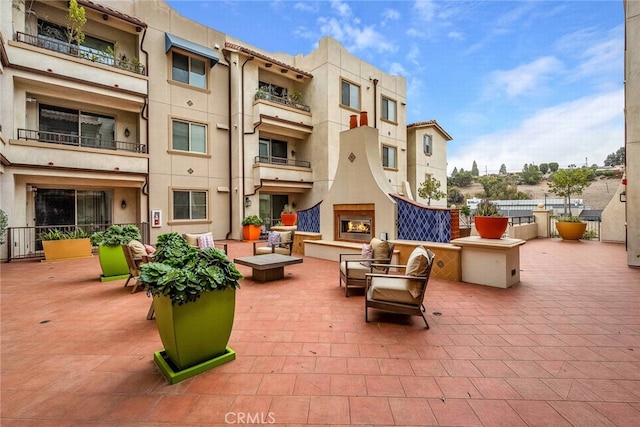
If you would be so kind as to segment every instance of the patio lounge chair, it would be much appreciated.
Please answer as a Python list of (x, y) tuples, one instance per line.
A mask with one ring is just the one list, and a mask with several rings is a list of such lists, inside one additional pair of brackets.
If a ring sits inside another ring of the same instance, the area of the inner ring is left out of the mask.
[(260, 255), (274, 253), (291, 256), (295, 232), (293, 231), (273, 231), (269, 232), (267, 240), (259, 240), (253, 242), (253, 255)]
[(365, 321), (368, 322), (368, 308), (373, 308), (390, 312), (406, 314), (422, 317), (428, 330), (429, 326), (424, 314), (425, 310), (423, 302), (435, 254), (419, 245), (409, 256), (406, 266), (398, 266), (390, 265), (389, 267), (404, 268), (405, 275), (391, 274), (366, 274), (365, 307)]
[(351, 289), (357, 288), (364, 289), (365, 285), (365, 275), (368, 273), (374, 273), (383, 274), (387, 273), (388, 269), (384, 264), (390, 264), (394, 249), (394, 244), (387, 241), (383, 241), (374, 237), (369, 243), (372, 251), (371, 258), (366, 258), (361, 254), (349, 254), (345, 253), (339, 255), (340, 269), (340, 278), (339, 285), (345, 284), (345, 296), (348, 297)]
[(187, 242), (191, 246), (200, 249), (207, 247), (213, 247), (219, 249), (228, 254), (227, 247), (227, 243), (220, 243), (214, 241), (212, 232), (208, 232), (204, 233), (191, 233), (183, 234), (182, 236)]
[(141, 283), (135, 279), (140, 273), (139, 266), (144, 263), (149, 262), (149, 258), (146, 254), (144, 255), (139, 254), (137, 257), (134, 253), (134, 249), (128, 244), (121, 245), (129, 270), (129, 276), (126, 281), (124, 287), (127, 287), (131, 279), (135, 280), (135, 284), (132, 289), (132, 293), (134, 293), (141, 287)]

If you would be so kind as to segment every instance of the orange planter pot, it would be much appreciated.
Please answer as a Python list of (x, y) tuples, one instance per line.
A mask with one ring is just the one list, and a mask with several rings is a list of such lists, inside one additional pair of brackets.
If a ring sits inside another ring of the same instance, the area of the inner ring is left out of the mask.
[(295, 225), (297, 218), (297, 214), (295, 213), (281, 213), (281, 220), (284, 226), (291, 226)]
[(577, 240), (581, 239), (586, 229), (587, 223), (583, 222), (563, 222), (557, 221), (555, 225), (559, 233), (563, 240)]
[(259, 240), (260, 237), (261, 227), (256, 225), (244, 225), (243, 228), (243, 239), (246, 240)]
[(476, 228), (480, 237), (490, 239), (500, 239), (506, 230), (508, 225), (508, 217), (498, 217), (480, 216), (476, 216), (474, 220)]

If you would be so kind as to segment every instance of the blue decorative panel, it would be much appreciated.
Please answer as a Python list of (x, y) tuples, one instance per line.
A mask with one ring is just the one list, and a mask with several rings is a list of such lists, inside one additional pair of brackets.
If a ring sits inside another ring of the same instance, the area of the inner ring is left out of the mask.
[(316, 205), (311, 208), (305, 210), (297, 211), (297, 230), (305, 232), (313, 232), (320, 233), (320, 202)]
[(397, 203), (398, 220), (398, 239), (407, 240), (447, 243), (451, 240), (451, 216), (449, 210), (439, 209), (432, 209), (411, 203), (399, 198), (394, 197)]

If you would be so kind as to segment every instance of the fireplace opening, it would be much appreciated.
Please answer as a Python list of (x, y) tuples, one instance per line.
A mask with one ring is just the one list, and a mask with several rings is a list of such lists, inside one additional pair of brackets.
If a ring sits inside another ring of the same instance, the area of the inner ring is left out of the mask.
[(375, 204), (338, 204), (334, 206), (334, 240), (358, 243), (368, 243), (375, 234)]
[(340, 226), (339, 235), (340, 239), (363, 241), (367, 242), (371, 239), (372, 231), (372, 218), (368, 216), (340, 216), (339, 221)]

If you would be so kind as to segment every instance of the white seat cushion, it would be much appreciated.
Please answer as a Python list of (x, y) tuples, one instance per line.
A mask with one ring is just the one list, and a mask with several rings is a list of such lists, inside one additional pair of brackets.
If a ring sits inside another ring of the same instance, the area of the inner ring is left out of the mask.
[[(256, 255), (260, 255), (273, 253), (272, 252), (272, 247), (268, 247), (266, 246), (264, 247), (257, 247), (256, 250)], [(289, 255), (289, 249), (285, 247), (276, 247), (274, 253), (285, 255)]]
[(348, 263), (349, 273), (347, 276), (347, 262), (342, 260), (340, 267), (342, 274), (349, 279), (359, 279), (364, 280), (367, 273), (384, 274), (385, 271), (375, 268), (374, 267), (372, 272), (371, 269), (372, 268), (363, 266), (360, 262), (356, 262), (352, 261)]
[(389, 302), (394, 302), (408, 304), (419, 305), (420, 301), (413, 297), (409, 289), (412, 284), (413, 280), (393, 278), (391, 275), (390, 277), (376, 277), (372, 278), (371, 286), (369, 289), (368, 298), (374, 300)]

